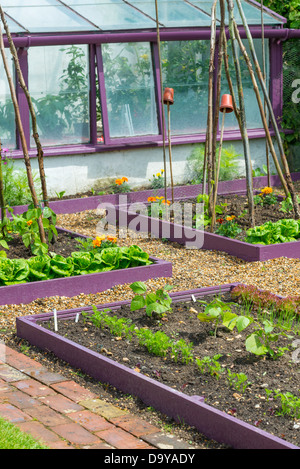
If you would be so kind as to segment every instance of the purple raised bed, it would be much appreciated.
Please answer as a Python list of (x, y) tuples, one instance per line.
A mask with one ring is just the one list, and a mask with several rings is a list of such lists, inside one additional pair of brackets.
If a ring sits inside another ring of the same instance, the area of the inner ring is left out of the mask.
[[(67, 199), (63, 199), (50, 202), (50, 206), (56, 214), (76, 213), (82, 211), (95, 209), (101, 204), (108, 204), (119, 205), (120, 198), (118, 194), (106, 194), (108, 195), (94, 196), (81, 198)], [(246, 190), (246, 179), (238, 179), (229, 181), (221, 181), (218, 186), (218, 192), (222, 194), (242, 192)], [(202, 184), (198, 185), (186, 185), (174, 187), (174, 195), (176, 199), (195, 197), (202, 191)], [(142, 191), (134, 191), (126, 194), (126, 199), (128, 204), (139, 202), (146, 202), (148, 197), (153, 195), (153, 190), (146, 190)], [(267, 185), (267, 176), (263, 176), (253, 178), (253, 187), (256, 188), (262, 187)], [(27, 210), (27, 205), (13, 207), (15, 214), (21, 214)], [(272, 186), (280, 186), (280, 180), (279, 176), (273, 175), (271, 179)], [(292, 178), (295, 182), (300, 179), (300, 172), (292, 173)], [(155, 190), (156, 195), (164, 196), (164, 189)], [(167, 196), (171, 198), (171, 189), (167, 188)]]
[[(134, 231), (147, 233), (154, 238), (164, 238), (170, 241), (179, 243), (191, 248), (223, 252), (249, 262), (264, 261), (271, 259), (283, 257), (300, 259), (300, 241), (291, 242), (268, 245), (253, 244), (201, 230), (163, 220), (152, 218), (142, 213), (137, 213), (138, 203), (136, 207), (123, 205), (107, 207), (107, 212), (106, 219), (109, 223), (118, 225)], [(239, 192), (244, 195), (244, 190)], [(230, 194), (227, 190), (224, 194)]]
[[(138, 397), (147, 405), (151, 406), (179, 422), (183, 421), (187, 424), (194, 427), (208, 438), (213, 439), (237, 449), (299, 449), (299, 447), (240, 420), (206, 404), (201, 396), (189, 396), (181, 392), (177, 391), (135, 371), (104, 356), (79, 345), (39, 325), (40, 321), (47, 321), (54, 316), (50, 313), (42, 314), (16, 318), (17, 336), (44, 350), (51, 351), (58, 357), (103, 383), (108, 383), (125, 393), (129, 393)], [(229, 284), (216, 287), (204, 288), (171, 294), (173, 301), (189, 300), (193, 294), (196, 298), (209, 294), (218, 294), (227, 292), (237, 284)], [(85, 311), (90, 311), (91, 307), (60, 311), (57, 313), (59, 329), (59, 319), (67, 319), (74, 320), (76, 314)], [(129, 301), (98, 305), (98, 308), (105, 308), (116, 309)]]
[[(13, 304), (28, 303), (38, 298), (43, 298), (53, 296), (62, 296), (71, 297), (82, 293), (87, 294), (92, 294), (104, 291), (116, 285), (131, 283), (138, 280), (145, 281), (151, 278), (164, 277), (172, 277), (172, 265), (170, 262), (148, 256), (153, 264), (144, 266), (132, 267), (127, 269), (123, 269), (77, 276), (59, 278), (13, 285), (0, 287), (0, 305)], [(58, 227), (58, 231), (67, 233), (74, 237), (80, 237), (84, 238), (84, 236)]]

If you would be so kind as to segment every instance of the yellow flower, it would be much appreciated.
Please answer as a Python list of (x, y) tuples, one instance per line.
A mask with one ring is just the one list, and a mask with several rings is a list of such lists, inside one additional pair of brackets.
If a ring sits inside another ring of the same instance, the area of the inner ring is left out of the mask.
[(156, 196), (155, 199), (158, 200), (164, 199), (164, 197), (162, 196)]
[(161, 177), (161, 173), (157, 173), (156, 175), (157, 177)]
[(268, 187), (266, 187), (262, 189), (261, 190), (261, 194), (267, 195), (268, 194), (272, 194), (273, 190), (272, 188), (267, 186)]
[(32, 220), (28, 220), (27, 223), (28, 226), (31, 226), (33, 222)]
[(226, 217), (226, 221), (233, 221), (231, 220), (235, 219), (235, 217), (233, 214), (232, 216), (228, 216)]
[(161, 173), (164, 173), (164, 169), (161, 169)]

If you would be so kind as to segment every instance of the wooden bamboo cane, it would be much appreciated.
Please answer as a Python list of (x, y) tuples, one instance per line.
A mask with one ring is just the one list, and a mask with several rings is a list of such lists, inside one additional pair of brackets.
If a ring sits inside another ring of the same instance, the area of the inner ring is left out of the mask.
[(229, 17), (229, 28), (231, 40), (234, 64), (236, 73), (239, 101), (239, 109), (241, 121), (241, 133), (244, 151), (246, 173), (247, 193), (249, 209), (249, 218), (251, 227), (255, 227), (254, 202), (253, 190), (252, 167), (250, 152), (249, 139), (248, 137), (246, 121), (244, 97), (241, 74), (238, 50), (236, 42), (234, 27), (234, 6), (232, 0), (227, 0)]
[(300, 220), (300, 211), (289, 168), (285, 154), (282, 141), (277, 123), (264, 81), (260, 66), (257, 57), (251, 33), (243, 10), (240, 0), (236, 0), (248, 41), (250, 48), (251, 53), (255, 67), (264, 95), (269, 111), (272, 124), (275, 134), (280, 154), (284, 172), (286, 181), (292, 201), (294, 210), (295, 218)]
[(273, 143), (268, 126), (262, 102), (256, 80), (251, 61), (243, 44), (240, 36), (236, 22), (234, 25), (235, 29), (236, 35), (241, 51), (243, 55), (248, 68), (253, 85), (257, 100), (264, 128), (266, 135), (266, 139), (272, 155), (273, 159), (275, 165), (282, 184), (284, 190), (287, 197), (289, 195), (289, 191), (278, 161)]
[[(28, 182), (34, 207), (38, 209), (39, 205), (38, 200), (34, 184), (31, 165), (25, 136), (21, 118), (14, 85), (12, 77), (10, 72), (6, 55), (5, 50), (1, 24), (0, 25), (0, 49), (5, 71), (7, 77), (11, 95), (15, 113), (16, 123), (19, 133), (22, 147), (23, 151), (24, 161), (26, 169)], [(46, 244), (46, 238), (41, 215), (37, 220), (38, 222), (39, 230), (41, 242)]]
[[(264, 13), (263, 5), (264, 7), (263, 0), (261, 0), (261, 17), (262, 39), (262, 49), (263, 71), (263, 77), (265, 84), (266, 82), (266, 63), (265, 44), (264, 24), (263, 11)], [(270, 170), (269, 149), (269, 145), (267, 139), (266, 141), (266, 159), (267, 173), (268, 187), (271, 187), (271, 178)], [(264, 112), (267, 117), (267, 106), (265, 98), (264, 100)]]
[(162, 76), (161, 57), (160, 36), (159, 21), (158, 8), (158, 4), (157, 0), (155, 0), (156, 23), (157, 40), (158, 52), (159, 63), (160, 83), (161, 104), (162, 122), (162, 129), (163, 149), (163, 153), (164, 175), (164, 188), (165, 200), (167, 200), (167, 184), (166, 161), (166, 156), (165, 133), (165, 117), (163, 99), (163, 81)]
[(168, 144), (169, 152), (170, 172), (171, 185), (172, 197), (172, 204), (174, 204), (174, 186), (173, 177), (172, 160), (171, 141), (171, 127), (170, 108), (170, 103), (168, 100), (167, 104), (168, 116)]
[(24, 79), (19, 62), (18, 55), (17, 51), (13, 42), (5, 16), (2, 8), (0, 5), (0, 14), (4, 27), (9, 44), (12, 57), (14, 61), (15, 67), (20, 85), (23, 90), (27, 100), (32, 121), (33, 137), (35, 141), (37, 149), (37, 154), (39, 169), (43, 199), (45, 206), (49, 207), (49, 202), (48, 198), (46, 180), (44, 166), (43, 155), (43, 151), (38, 132), (35, 112), (34, 109), (31, 98)]
[(213, 120), (213, 88), (214, 68), (214, 64), (216, 41), (216, 8), (217, 0), (215, 0), (212, 6), (211, 15), (211, 31), (210, 52), (209, 71), (208, 94), (208, 103), (207, 126), (205, 148), (205, 152), (203, 168), (203, 185), (202, 190), (203, 196), (206, 192), (206, 179), (207, 177), (208, 189), (208, 193), (210, 193), (211, 182), (212, 176), (212, 142)]
[[(217, 162), (216, 173), (214, 188), (214, 194), (213, 205), (214, 209), (216, 206), (217, 198), (218, 185), (220, 168), (221, 157), (223, 141), (224, 130), (225, 122), (226, 109), (223, 109), (222, 118), (221, 131), (219, 147), (218, 156)], [(213, 231), (216, 219), (216, 215), (215, 210), (213, 210), (212, 214), (211, 223), (211, 232)]]

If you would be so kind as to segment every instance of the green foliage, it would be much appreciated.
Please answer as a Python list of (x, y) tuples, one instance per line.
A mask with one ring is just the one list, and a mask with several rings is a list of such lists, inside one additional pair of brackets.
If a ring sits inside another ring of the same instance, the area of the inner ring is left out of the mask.
[(25, 246), (30, 247), (33, 254), (36, 255), (42, 255), (47, 253), (49, 248), (47, 244), (41, 242), (39, 230), (38, 219), (42, 216), (42, 221), (45, 232), (48, 236), (48, 241), (51, 242), (54, 236), (57, 236), (57, 231), (55, 226), (56, 222), (56, 215), (49, 207), (40, 208), (36, 208), (31, 204), (26, 212), (20, 215), (14, 215), (13, 209), (7, 209), (11, 214), (12, 220), (10, 221), (5, 220), (7, 230), (20, 236)]
[(216, 377), (216, 379), (219, 379), (221, 375), (224, 371), (221, 365), (218, 360), (223, 355), (219, 354), (215, 354), (212, 358), (208, 356), (201, 358), (203, 359), (196, 358), (195, 362), (199, 369), (201, 373), (206, 373), (204, 372), (208, 371), (210, 375)]
[[(195, 220), (195, 227), (198, 228), (204, 227), (211, 224), (211, 218), (209, 214), (209, 197), (211, 197), (207, 194), (199, 194), (196, 199), (197, 203), (203, 203), (203, 210), (201, 214), (199, 215), (195, 215), (193, 219)], [(220, 215), (223, 214), (223, 210), (227, 205), (226, 203), (222, 203), (219, 205), (215, 204), (215, 211), (216, 215)]]
[(280, 400), (281, 409), (277, 411), (277, 415), (282, 415), (290, 417), (296, 419), (300, 419), (300, 398), (289, 392), (284, 393), (279, 390), (273, 390), (265, 389), (269, 401), (271, 399)]
[(147, 286), (142, 282), (138, 281), (131, 284), (130, 287), (136, 295), (134, 297), (131, 302), (131, 311), (140, 310), (138, 309), (146, 308), (146, 312), (147, 316), (151, 317), (155, 313), (159, 318), (168, 311), (171, 311), (171, 306), (172, 300), (167, 292), (174, 287), (169, 285), (165, 285), (162, 289), (159, 289), (155, 292), (151, 292), (147, 293)]
[[(231, 180), (235, 179), (238, 175), (238, 159), (241, 155), (237, 153), (232, 145), (227, 148), (223, 146), (222, 148), (221, 157), (219, 179), (221, 181), (227, 180)], [(203, 165), (204, 159), (205, 149), (204, 145), (197, 145), (193, 150), (190, 155), (187, 159), (187, 168), (186, 168), (188, 180), (192, 181), (194, 184), (198, 184), (202, 183), (203, 179)], [(216, 151), (218, 155), (218, 148)]]
[(88, 274), (132, 267), (152, 264), (149, 260), (149, 255), (136, 246), (132, 246), (121, 248), (116, 247), (110, 248), (105, 248), (101, 253), (83, 252), (74, 252), (71, 256), (64, 258), (63, 256), (53, 253), (36, 256), (29, 259), (10, 259), (0, 256), (0, 286), (6, 285), (58, 278)]
[(232, 238), (236, 238), (236, 237), (242, 230), (238, 223), (236, 222), (235, 217), (229, 216), (224, 219), (221, 218), (217, 219), (218, 224), (216, 228), (216, 234), (226, 237)]
[(273, 343), (277, 342), (279, 338), (283, 333), (274, 332), (275, 327), (268, 319), (263, 321), (256, 321), (255, 326), (256, 330), (251, 334), (247, 338), (245, 343), (246, 347), (246, 350), (258, 356), (263, 355), (268, 355), (274, 359), (279, 357), (289, 348), (280, 348), (276, 351), (272, 345)]
[(256, 226), (247, 230), (246, 235), (245, 242), (253, 244), (259, 244), (266, 245), (289, 242), (297, 241), (300, 237), (300, 223), (298, 220), (290, 219), (285, 219), (275, 222), (269, 221), (260, 226)]
[[(11, 206), (24, 205), (31, 203), (32, 201), (31, 193), (29, 188), (26, 169), (20, 169), (15, 167), (15, 161), (8, 156), (8, 149), (3, 149), (2, 152), (4, 154), (4, 158), (2, 160), (2, 165), (3, 185), (5, 197), (5, 201), (7, 205)], [(33, 171), (33, 178), (34, 184), (37, 189), (38, 198), (41, 198), (42, 195), (40, 187), (40, 181), (37, 172)]]
[(218, 325), (221, 324), (230, 330), (232, 330), (236, 327), (239, 333), (240, 332), (245, 329), (251, 322), (249, 318), (244, 316), (240, 316), (232, 312), (231, 308), (230, 303), (226, 303), (222, 301), (218, 296), (209, 303), (204, 302), (206, 305), (204, 312), (200, 312), (197, 316), (201, 322), (215, 322), (215, 329), (214, 334), (216, 337)]
[(152, 189), (156, 189), (163, 188), (164, 186), (164, 177), (163, 172), (164, 174), (164, 169), (161, 169), (161, 171), (154, 174), (153, 175), (152, 179), (150, 179), (151, 187)]
[(229, 369), (227, 369), (227, 379), (231, 387), (232, 387), (238, 391), (243, 392), (241, 393), (245, 392), (246, 388), (250, 386), (252, 382), (249, 382), (246, 374), (242, 373), (235, 373), (233, 372)]

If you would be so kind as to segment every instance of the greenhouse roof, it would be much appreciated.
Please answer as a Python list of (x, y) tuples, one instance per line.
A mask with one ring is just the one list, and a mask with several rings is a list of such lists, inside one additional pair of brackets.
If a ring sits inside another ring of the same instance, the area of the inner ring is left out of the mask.
[[(155, 0), (4, 0), (0, 2), (6, 15), (8, 25), (12, 33), (21, 34), (34, 34), (72, 32), (89, 32), (151, 29), (156, 27), (156, 15)], [(190, 27), (209, 27), (211, 23), (211, 13), (212, 1), (194, 0), (158, 0), (158, 18), (161, 27), (169, 28)], [(252, 0), (242, 0), (243, 9), (249, 25), (261, 25), (261, 15), (260, 4)], [(265, 7), (264, 12), (264, 24), (269, 26), (283, 24), (286, 20)], [(235, 8), (235, 17), (238, 24), (242, 23), (236, 5)], [(220, 17), (218, 5), (217, 12), (217, 18), (219, 22)]]

